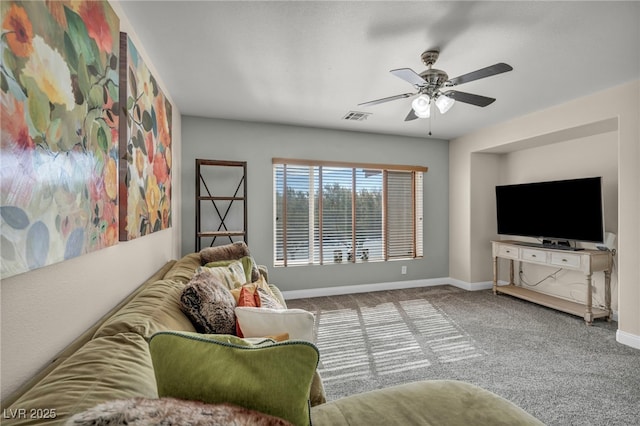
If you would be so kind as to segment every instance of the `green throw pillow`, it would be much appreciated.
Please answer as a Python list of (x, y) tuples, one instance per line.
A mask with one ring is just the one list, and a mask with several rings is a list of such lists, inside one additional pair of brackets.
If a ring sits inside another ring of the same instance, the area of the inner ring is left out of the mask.
[(158, 388), (158, 397), (170, 397), (214, 403), (227, 402), (285, 419), (297, 425), (310, 425), (309, 393), (319, 359), (319, 353), (316, 347), (308, 342), (291, 340), (277, 343), (265, 338), (263, 343), (255, 345), (232, 335), (205, 335), (196, 333), (167, 331), (154, 334), (150, 340), (150, 351)]

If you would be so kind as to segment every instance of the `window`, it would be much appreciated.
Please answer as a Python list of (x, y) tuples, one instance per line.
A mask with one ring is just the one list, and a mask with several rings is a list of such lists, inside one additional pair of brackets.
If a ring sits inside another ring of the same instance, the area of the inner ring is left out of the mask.
[(423, 214), (423, 173), (427, 171), (426, 167), (315, 161), (273, 158), (274, 180), (274, 265), (279, 266), (375, 261), (418, 258), (423, 256)]

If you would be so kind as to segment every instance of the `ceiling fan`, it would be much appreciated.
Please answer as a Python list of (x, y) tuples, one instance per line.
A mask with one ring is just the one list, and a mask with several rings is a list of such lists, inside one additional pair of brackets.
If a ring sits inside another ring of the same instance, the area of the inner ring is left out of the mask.
[(482, 107), (486, 107), (495, 101), (494, 98), (453, 90), (445, 90), (445, 89), (469, 82), (513, 70), (509, 64), (499, 63), (450, 79), (444, 71), (432, 68), (439, 56), (439, 50), (427, 50), (421, 54), (422, 62), (427, 66), (427, 70), (419, 74), (409, 68), (394, 69), (389, 71), (394, 75), (412, 84), (417, 91), (416, 93), (406, 93), (362, 103), (358, 106), (368, 106), (419, 95), (412, 102), (412, 108), (404, 121), (430, 117), (431, 105), (434, 104), (443, 115), (458, 101)]

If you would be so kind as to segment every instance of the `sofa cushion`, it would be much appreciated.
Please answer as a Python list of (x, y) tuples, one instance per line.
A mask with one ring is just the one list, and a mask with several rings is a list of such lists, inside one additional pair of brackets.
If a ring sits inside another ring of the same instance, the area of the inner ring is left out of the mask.
[(185, 284), (189, 282), (193, 276), (197, 268), (201, 266), (199, 253), (192, 253), (186, 255), (179, 259), (169, 271), (165, 274), (164, 279), (168, 279), (182, 282)]
[(229, 291), (207, 267), (199, 270), (189, 283), (185, 287), (180, 298), (182, 310), (191, 320), (198, 332), (203, 333), (235, 334), (236, 322), (234, 311), (235, 300)]
[(319, 360), (318, 350), (312, 343), (298, 341), (290, 341), (279, 343), (268, 342), (265, 346), (253, 345), (235, 336), (215, 335), (203, 335), (188, 333), (160, 332), (150, 339), (150, 349), (160, 397), (170, 397), (214, 403), (227, 402), (282, 418), (298, 425), (310, 424), (309, 411), (309, 397), (312, 380)]
[(542, 425), (542, 423), (514, 404), (491, 392), (465, 382), (445, 380), (429, 380), (410, 383), (353, 395), (316, 406), (312, 408), (312, 420), (314, 426), (328, 426), (380, 424), (439, 426), (444, 425), (504, 426), (527, 425)]
[[(46, 410), (55, 409), (55, 420), (62, 425), (67, 417), (87, 409), (107, 400), (129, 398), (136, 396), (157, 398), (157, 389), (147, 341), (140, 335), (133, 333), (123, 333), (112, 336), (101, 337), (88, 342), (53, 371), (6, 409), (21, 409), (36, 410), (41, 409), (43, 414)], [(43, 419), (16, 418), (6, 423), (13, 425), (43, 424)]]
[(196, 331), (190, 319), (180, 310), (180, 296), (185, 286), (181, 281), (169, 279), (162, 279), (148, 285), (127, 304), (102, 324), (95, 333), (93, 338), (127, 332), (133, 332), (145, 337), (149, 337), (158, 331), (171, 330)]

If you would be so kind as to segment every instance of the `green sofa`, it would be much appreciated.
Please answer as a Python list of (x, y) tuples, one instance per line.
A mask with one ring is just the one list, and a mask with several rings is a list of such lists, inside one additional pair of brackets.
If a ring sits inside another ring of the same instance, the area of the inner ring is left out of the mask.
[[(170, 330), (196, 332), (195, 328), (179, 308), (180, 294), (200, 264), (199, 253), (194, 253), (168, 263), (57, 357), (55, 361), (12, 396), (3, 402), (2, 425), (65, 424), (71, 416), (106, 401), (136, 397), (157, 398), (158, 394), (149, 348), (148, 339), (156, 332)], [(355, 395), (324, 403), (321, 379), (316, 375), (311, 391), (311, 419), (314, 425), (387, 425), (391, 424), (414, 425), (540, 425), (539, 421), (512, 403), (492, 393), (469, 384), (455, 381), (429, 381), (417, 382)], [(277, 288), (273, 287), (274, 292), (281, 297)]]

